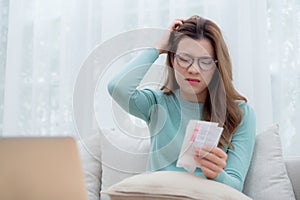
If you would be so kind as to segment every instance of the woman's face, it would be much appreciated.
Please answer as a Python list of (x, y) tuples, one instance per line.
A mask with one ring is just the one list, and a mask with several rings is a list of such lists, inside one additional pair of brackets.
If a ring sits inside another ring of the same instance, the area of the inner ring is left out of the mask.
[[(180, 40), (173, 62), (173, 66), (175, 70), (175, 77), (178, 84), (180, 92), (180, 96), (187, 101), (204, 103), (208, 92), (207, 86), (208, 86), (216, 69), (216, 65), (214, 61), (215, 60), (214, 51), (213, 47), (208, 39), (195, 40), (190, 38), (184, 38)], [(191, 67), (183, 68), (190, 65), (189, 63), (193, 63), (189, 66)], [(198, 59), (200, 56), (200, 60)]]

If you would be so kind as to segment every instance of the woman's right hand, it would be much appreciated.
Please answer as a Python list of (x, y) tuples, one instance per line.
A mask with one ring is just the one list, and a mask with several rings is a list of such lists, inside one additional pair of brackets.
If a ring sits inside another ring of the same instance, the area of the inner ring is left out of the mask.
[(170, 36), (172, 31), (176, 30), (179, 26), (183, 24), (184, 20), (185, 19), (180, 18), (173, 20), (173, 21), (168, 27), (166, 31), (165, 30), (161, 38), (155, 43), (155, 47), (156, 47), (159, 53), (160, 54), (169, 52), (168, 51), (168, 45)]

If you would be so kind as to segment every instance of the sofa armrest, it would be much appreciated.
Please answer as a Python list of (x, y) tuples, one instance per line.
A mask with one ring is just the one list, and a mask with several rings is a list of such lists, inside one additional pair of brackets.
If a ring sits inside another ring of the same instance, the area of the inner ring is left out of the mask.
[(289, 177), (292, 184), (296, 199), (298, 199), (300, 200), (300, 175), (299, 171), (300, 167), (300, 156), (298, 157), (289, 157), (285, 158), (285, 163), (288, 174)]

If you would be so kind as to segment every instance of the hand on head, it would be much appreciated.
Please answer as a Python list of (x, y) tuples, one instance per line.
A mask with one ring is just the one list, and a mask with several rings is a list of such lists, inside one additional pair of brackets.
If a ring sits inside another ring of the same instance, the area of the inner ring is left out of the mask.
[(167, 29), (163, 34), (161, 38), (156, 42), (154, 46), (158, 49), (159, 54), (166, 53), (168, 52), (169, 40), (171, 32), (177, 29), (183, 24), (185, 19), (181, 18), (179, 18), (174, 20), (173, 20), (171, 24), (169, 25)]
[(177, 29), (178, 27), (184, 23), (185, 19), (181, 18), (179, 18), (174, 20), (173, 20), (171, 24), (169, 25), (168, 30), (172, 31)]

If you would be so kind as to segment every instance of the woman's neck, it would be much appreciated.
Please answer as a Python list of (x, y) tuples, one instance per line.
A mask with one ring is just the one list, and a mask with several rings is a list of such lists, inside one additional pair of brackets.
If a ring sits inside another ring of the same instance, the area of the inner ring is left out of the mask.
[(179, 91), (179, 96), (185, 100), (193, 103), (205, 103), (206, 97), (208, 92), (207, 88), (206, 90), (204, 90), (200, 93), (198, 94), (184, 93), (180, 90)]

